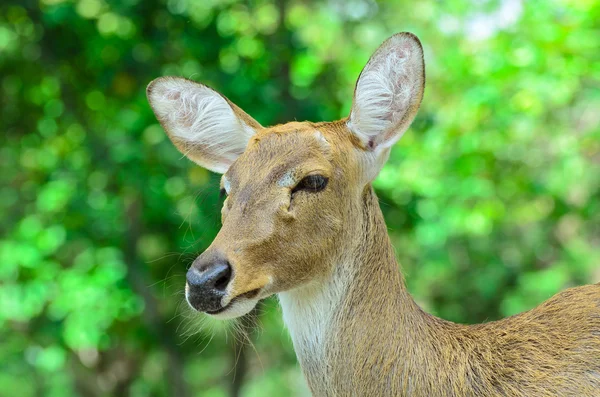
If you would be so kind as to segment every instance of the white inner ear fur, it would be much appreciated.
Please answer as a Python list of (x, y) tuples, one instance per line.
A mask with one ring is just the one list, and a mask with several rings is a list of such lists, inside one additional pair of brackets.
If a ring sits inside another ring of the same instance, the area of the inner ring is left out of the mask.
[(355, 92), (354, 101), (348, 122), (348, 126), (359, 138), (368, 149), (383, 149), (391, 146), (398, 140), (411, 123), (421, 102), (424, 80), (424, 72), (423, 55), (420, 43), (412, 34), (401, 34), (393, 36), (384, 42), (371, 58), (360, 75)]
[(215, 172), (224, 173), (229, 167), (244, 151), (255, 130), (242, 121), (235, 113), (231, 106), (220, 94), (205, 86), (180, 78), (167, 77), (156, 80), (151, 86), (149, 97), (151, 104), (157, 116), (171, 137), (182, 142), (178, 147), (182, 153), (199, 164)]

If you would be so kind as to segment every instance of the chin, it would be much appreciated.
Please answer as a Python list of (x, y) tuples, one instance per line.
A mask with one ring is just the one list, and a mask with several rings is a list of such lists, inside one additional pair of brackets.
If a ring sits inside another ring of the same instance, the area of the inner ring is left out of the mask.
[(217, 312), (207, 312), (205, 313), (213, 318), (221, 320), (232, 319), (240, 317), (250, 312), (258, 303), (259, 299), (245, 299), (243, 300), (235, 300), (225, 307)]
[[(232, 319), (240, 317), (250, 312), (257, 304), (260, 299), (235, 299), (224, 307), (216, 311), (212, 312), (199, 312), (205, 314), (212, 318), (223, 320)], [(199, 311), (191, 305), (186, 298), (187, 304), (195, 311)]]

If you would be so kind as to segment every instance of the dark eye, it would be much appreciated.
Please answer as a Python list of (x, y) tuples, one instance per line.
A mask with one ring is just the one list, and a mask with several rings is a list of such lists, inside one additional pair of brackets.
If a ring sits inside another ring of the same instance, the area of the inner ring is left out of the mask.
[(227, 194), (225, 188), (221, 188), (219, 194), (220, 199), (223, 199)]
[(324, 190), (328, 182), (328, 178), (321, 175), (309, 175), (302, 179), (292, 190), (292, 194), (301, 191), (305, 191), (309, 192), (314, 193)]

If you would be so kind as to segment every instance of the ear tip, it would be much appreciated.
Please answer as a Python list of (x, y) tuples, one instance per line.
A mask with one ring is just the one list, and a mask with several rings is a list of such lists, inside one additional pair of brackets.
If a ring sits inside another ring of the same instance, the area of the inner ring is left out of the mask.
[(149, 101), (156, 98), (163, 96), (165, 92), (171, 89), (175, 89), (179, 90), (183, 88), (191, 88), (189, 87), (207, 89), (211, 91), (215, 91), (204, 84), (195, 81), (190, 79), (178, 76), (162, 76), (151, 81), (146, 88), (146, 95)]
[(408, 46), (410, 49), (410, 53), (412, 53), (412, 58), (417, 68), (422, 70), (422, 79), (424, 85), (425, 75), (425, 67), (424, 52), (422, 44), (419, 38), (414, 34), (410, 32), (401, 32), (395, 34), (388, 39), (381, 47), (387, 46), (386, 47), (396, 46), (400, 47), (404, 46)]
[(394, 35), (400, 37), (398, 38), (409, 39), (420, 45), (421, 44), (420, 40), (417, 35), (411, 32), (400, 32)]
[(168, 78), (169, 77), (160, 77), (153, 80), (147, 85), (146, 90), (146, 95), (151, 104), (152, 100), (158, 96), (162, 90), (160, 89), (164, 88), (164, 84)]
[(147, 85), (146, 90), (146, 94), (149, 100), (154, 96), (161, 94), (161, 91), (170, 83), (176, 82), (179, 80), (186, 80), (180, 77), (170, 76), (163, 76), (153, 80)]
[(395, 44), (404, 44), (408, 43), (412, 47), (418, 49), (422, 54), (423, 50), (423, 47), (421, 42), (417, 35), (410, 32), (400, 32), (395, 34), (388, 39), (391, 42)]

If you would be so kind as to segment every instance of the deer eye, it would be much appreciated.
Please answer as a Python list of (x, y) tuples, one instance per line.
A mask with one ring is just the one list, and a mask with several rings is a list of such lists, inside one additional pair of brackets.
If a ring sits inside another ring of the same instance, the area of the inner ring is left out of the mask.
[(222, 199), (226, 197), (227, 196), (227, 192), (226, 192), (225, 188), (221, 188), (219, 194), (220, 199)]
[(328, 178), (318, 174), (316, 175), (309, 175), (302, 179), (292, 190), (292, 195), (297, 192), (302, 191), (306, 191), (311, 193), (315, 193), (324, 190), (328, 183)]

